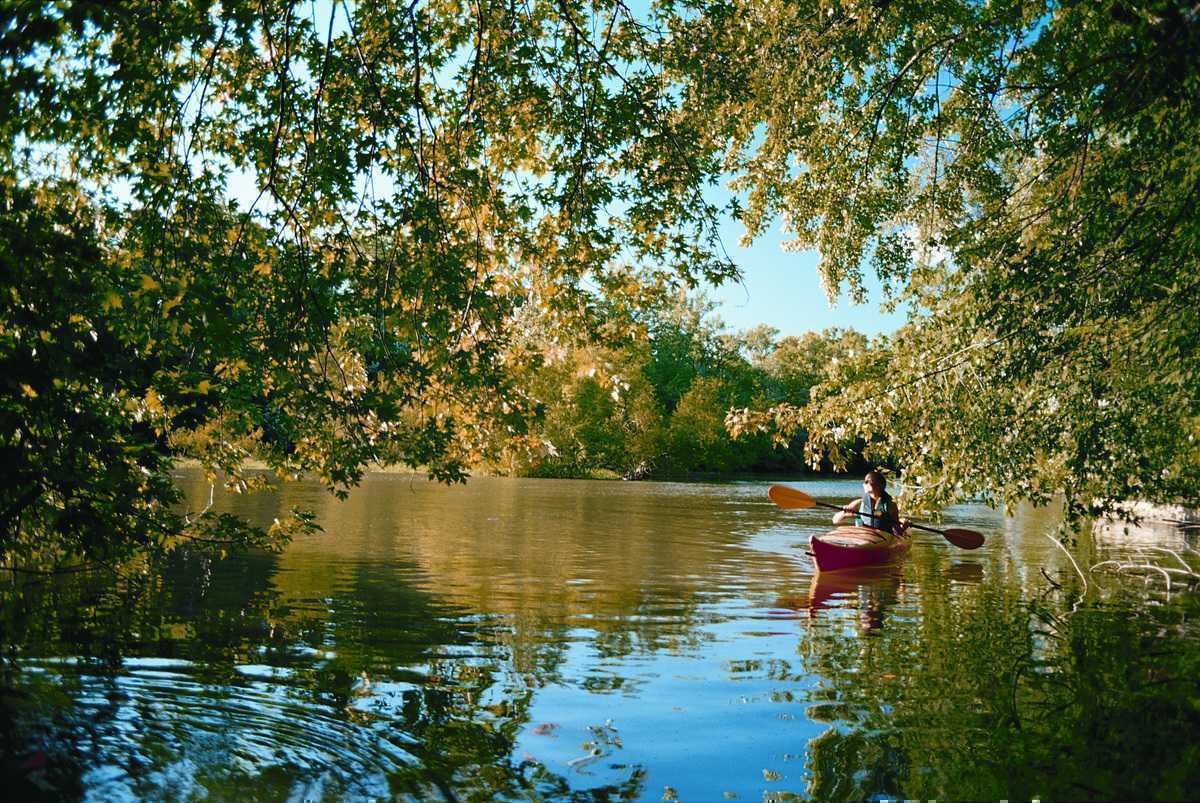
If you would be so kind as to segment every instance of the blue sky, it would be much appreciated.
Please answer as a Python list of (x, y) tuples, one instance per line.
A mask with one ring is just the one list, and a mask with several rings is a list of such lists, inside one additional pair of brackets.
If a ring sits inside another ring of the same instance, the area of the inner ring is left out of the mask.
[[(798, 335), (808, 331), (818, 331), (831, 327), (852, 328), (871, 336), (893, 332), (906, 321), (906, 313), (881, 314), (871, 306), (854, 304), (845, 296), (831, 307), (821, 286), (816, 268), (817, 256), (816, 251), (786, 252), (781, 245), (787, 238), (777, 225), (746, 249), (737, 244), (745, 229), (732, 219), (722, 229), (726, 250), (743, 272), (742, 284), (727, 284), (709, 292), (720, 304), (718, 314), (731, 329), (743, 330), (761, 323), (769, 324), (785, 335)], [(865, 279), (869, 293), (878, 294), (879, 284), (868, 270)]]

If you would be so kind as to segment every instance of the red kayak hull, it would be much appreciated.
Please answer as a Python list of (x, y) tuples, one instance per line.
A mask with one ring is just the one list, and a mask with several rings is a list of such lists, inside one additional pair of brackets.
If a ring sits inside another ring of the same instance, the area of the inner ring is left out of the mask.
[(906, 554), (911, 545), (912, 538), (908, 536), (897, 537), (889, 533), (865, 527), (842, 527), (824, 534), (814, 535), (811, 539), (811, 548), (818, 570), (827, 571), (886, 564), (897, 560)]

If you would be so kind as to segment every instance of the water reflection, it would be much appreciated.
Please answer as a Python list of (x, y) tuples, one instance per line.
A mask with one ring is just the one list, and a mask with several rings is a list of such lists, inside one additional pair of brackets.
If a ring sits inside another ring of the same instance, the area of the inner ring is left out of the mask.
[[(1169, 761), (1179, 764), (1171, 783), (1195, 780), (1197, 770), (1181, 756), (1197, 726), (1196, 651), (1187, 599), (1153, 607), (1090, 583), (1086, 600), (1068, 557), (1045, 537), (1058, 524), (1054, 510), (1022, 509), (1014, 519), (971, 504), (947, 512), (948, 521), (985, 532), (986, 547), (970, 554), (923, 535), (899, 566), (815, 575), (802, 545), (829, 524), (823, 513), (775, 509), (758, 483), (686, 484), (479, 480), (451, 489), (395, 475), (375, 475), (343, 504), (308, 483), (288, 484), (275, 496), (226, 497), (217, 504), (266, 522), (295, 505), (316, 508), (327, 534), (300, 539), (281, 555), (253, 554), (218, 561), (186, 552), (114, 586), (103, 576), (40, 584), (4, 608), (0, 724), (6, 782), (35, 797), (104, 799), (243, 799), (250, 788), (260, 799), (660, 799), (863, 798), (875, 795), (930, 799), (1050, 797), (1118, 796), (1129, 789), (1163, 789)], [(1085, 566), (1178, 543), (1179, 533), (1132, 540), (1083, 532), (1074, 553)], [(1129, 781), (1097, 771), (1122, 753), (1138, 756), (1143, 768)], [(833, 502), (853, 494), (854, 482), (810, 483), (806, 491)], [(191, 474), (180, 479), (193, 498), (207, 499), (207, 485)], [(1136, 726), (1169, 739), (1138, 740)]]
[(813, 575), (806, 593), (779, 596), (774, 603), (775, 614), (782, 617), (783, 612), (794, 612), (806, 620), (814, 620), (824, 615), (835, 619), (851, 612), (863, 634), (883, 627), (889, 609), (900, 601), (902, 592), (903, 564), (886, 566), (865, 567), (829, 572), (820, 572)]
[(824, 608), (839, 606), (847, 597), (857, 610), (860, 629), (865, 632), (875, 630), (883, 626), (887, 610), (899, 601), (902, 573), (901, 565), (834, 572), (817, 573), (813, 578), (810, 593), (810, 611), (817, 612)]
[(979, 562), (969, 561), (957, 561), (950, 564), (945, 571), (946, 576), (951, 582), (962, 584), (978, 584), (983, 581), (984, 573), (983, 565)]

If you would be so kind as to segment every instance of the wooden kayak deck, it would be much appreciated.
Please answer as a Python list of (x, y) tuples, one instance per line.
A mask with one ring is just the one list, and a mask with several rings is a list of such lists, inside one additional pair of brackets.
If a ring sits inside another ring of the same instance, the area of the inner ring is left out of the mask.
[(826, 533), (812, 536), (811, 545), (818, 570), (829, 571), (846, 568), (884, 564), (896, 559), (906, 553), (911, 544), (911, 536), (898, 536), (868, 527), (851, 526), (838, 528)]

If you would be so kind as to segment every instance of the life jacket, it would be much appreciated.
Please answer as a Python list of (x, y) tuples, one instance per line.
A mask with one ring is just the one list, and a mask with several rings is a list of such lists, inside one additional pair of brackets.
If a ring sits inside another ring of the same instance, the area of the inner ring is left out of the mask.
[(890, 495), (885, 491), (880, 498), (878, 509), (876, 509), (869, 492), (864, 491), (855, 520), (856, 525), (889, 531), (898, 523), (895, 505)]

